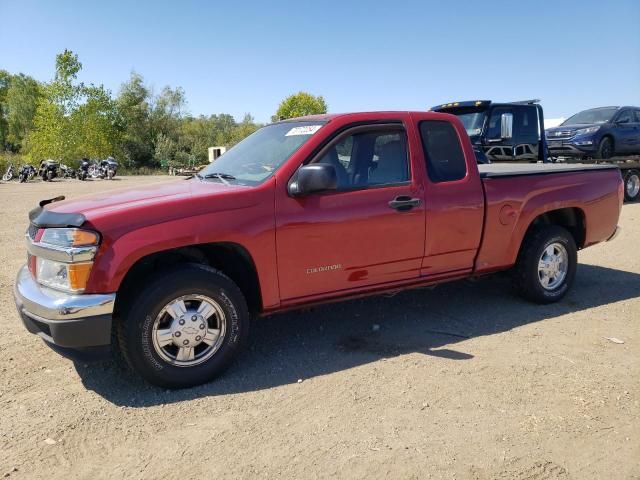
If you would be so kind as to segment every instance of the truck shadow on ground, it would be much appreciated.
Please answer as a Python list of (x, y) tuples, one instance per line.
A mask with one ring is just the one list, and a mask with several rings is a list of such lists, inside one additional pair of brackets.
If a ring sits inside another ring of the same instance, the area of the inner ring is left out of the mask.
[(382, 296), (356, 300), (259, 319), (254, 323), (248, 348), (224, 375), (211, 383), (190, 389), (169, 391), (147, 385), (139, 378), (111, 362), (75, 363), (76, 369), (84, 385), (118, 406), (139, 407), (184, 401), (195, 398), (253, 391), (275, 387), (355, 367), (382, 359), (410, 353), (418, 353), (454, 361), (468, 361), (475, 358), (471, 347), (463, 342), (471, 338), (505, 332), (521, 326), (566, 314), (637, 297), (640, 293), (640, 275), (591, 265), (580, 265), (573, 290), (562, 302), (550, 305), (534, 305), (521, 300), (513, 294), (508, 275), (496, 275), (473, 282), (459, 282), (442, 285), (436, 288), (406, 291), (391, 297)]

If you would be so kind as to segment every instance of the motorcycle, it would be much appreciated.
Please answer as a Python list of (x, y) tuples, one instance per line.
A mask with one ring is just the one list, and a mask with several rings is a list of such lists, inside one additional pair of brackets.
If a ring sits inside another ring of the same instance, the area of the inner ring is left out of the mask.
[(10, 162), (5, 173), (2, 178), (3, 181), (10, 181), (13, 177), (14, 175), (13, 164), (11, 163)]
[(89, 175), (93, 178), (105, 178), (111, 180), (116, 175), (118, 164), (113, 157), (107, 157), (109, 158), (100, 161), (99, 163), (95, 162), (89, 166)]
[(45, 160), (41, 162), (40, 167), (38, 174), (44, 181), (50, 181), (57, 177), (58, 173), (59, 163), (54, 160), (48, 159), (50, 160)]
[(77, 173), (77, 178), (82, 181), (86, 180), (89, 175), (89, 170), (91, 163), (88, 159), (84, 158), (82, 159), (81, 159), (79, 163), (79, 167)]
[(62, 174), (62, 178), (76, 178), (76, 171), (72, 168), (64, 164), (60, 164), (60, 169)]
[(23, 165), (19, 171), (18, 175), (19, 181), (20, 183), (24, 183), (28, 181), (33, 179), (37, 173), (35, 168), (31, 165)]
[(117, 171), (118, 163), (111, 157), (109, 157), (101, 162), (101, 166), (104, 175), (107, 179), (112, 180), (115, 176)]

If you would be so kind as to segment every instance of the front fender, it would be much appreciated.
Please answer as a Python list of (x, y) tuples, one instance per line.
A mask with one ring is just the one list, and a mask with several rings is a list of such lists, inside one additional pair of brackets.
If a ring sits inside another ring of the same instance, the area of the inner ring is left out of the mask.
[(125, 276), (132, 266), (141, 259), (149, 255), (173, 249), (207, 243), (234, 243), (243, 247), (254, 260), (260, 284), (264, 307), (279, 305), (279, 297), (275, 256), (275, 236), (273, 212), (263, 212), (268, 203), (260, 208), (253, 206), (248, 208), (197, 215), (168, 221), (134, 229), (112, 239), (108, 234), (104, 235), (104, 241), (96, 257), (87, 288), (86, 293), (117, 292)]

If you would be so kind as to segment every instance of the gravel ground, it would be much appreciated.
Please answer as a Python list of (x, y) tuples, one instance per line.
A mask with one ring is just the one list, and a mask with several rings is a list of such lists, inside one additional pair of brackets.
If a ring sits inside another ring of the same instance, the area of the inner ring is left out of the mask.
[(505, 275), (383, 297), (354, 301), (261, 319), (254, 326), (249, 348), (223, 378), (200, 388), (169, 392), (149, 386), (109, 362), (86, 363), (64, 359), (22, 328), (12, 300), (13, 277), (25, 258), (23, 239), (28, 212), (41, 199), (63, 194), (69, 196), (170, 179), (129, 177), (113, 181), (0, 184), (0, 327), (0, 475), (13, 479), (85, 479), (298, 478), (617, 479), (640, 478), (640, 326), (640, 204), (624, 205), (621, 223), (624, 232), (614, 241), (582, 251), (574, 290), (559, 304), (535, 307), (513, 296)]

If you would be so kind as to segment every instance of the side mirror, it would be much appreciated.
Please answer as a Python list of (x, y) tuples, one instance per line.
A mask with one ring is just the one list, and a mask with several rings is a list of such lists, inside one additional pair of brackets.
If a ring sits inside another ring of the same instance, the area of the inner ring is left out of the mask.
[(329, 164), (317, 163), (302, 166), (290, 182), (288, 186), (288, 191), (291, 196), (301, 196), (316, 192), (331, 190), (336, 190), (337, 186), (337, 176), (335, 167)]
[(513, 113), (503, 113), (501, 116), (501, 139), (512, 139), (513, 121)]

